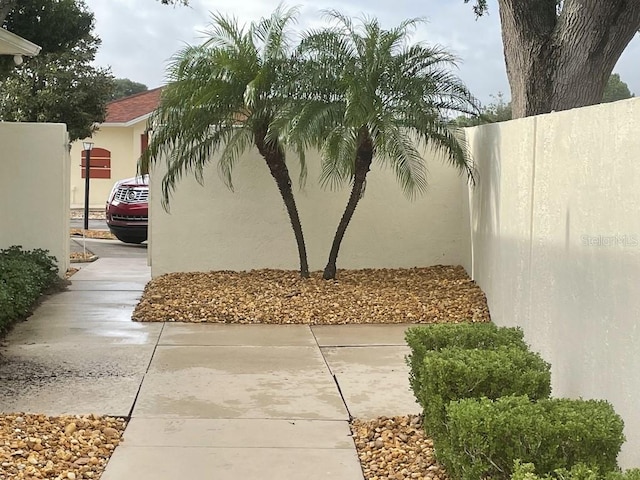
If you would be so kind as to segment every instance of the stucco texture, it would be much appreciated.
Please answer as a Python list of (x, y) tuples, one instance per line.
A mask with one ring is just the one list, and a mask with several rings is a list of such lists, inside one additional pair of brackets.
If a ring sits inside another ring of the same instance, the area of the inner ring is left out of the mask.
[(479, 185), (470, 191), (473, 277), (486, 294), (492, 318), (497, 324), (523, 326), (527, 340), (552, 363), (553, 396), (608, 399), (624, 420), (627, 440), (619, 458), (622, 467), (640, 467), (640, 411), (637, 407), (640, 390), (640, 296), (637, 289), (640, 281), (640, 98), (469, 129), (468, 134), (480, 174)]
[[(261, 268), (297, 269), (299, 265), (295, 240), (281, 197), (264, 161), (256, 151), (250, 151), (241, 158), (234, 172), (234, 192), (228, 190), (218, 176), (215, 159), (205, 171), (203, 187), (190, 176), (182, 178), (172, 198), (170, 213), (165, 212), (161, 205), (161, 182), (164, 166), (162, 162), (152, 171), (150, 193), (151, 200), (150, 253), (153, 276), (180, 271), (245, 270)], [(436, 156), (427, 152), (430, 186), (427, 193), (412, 202), (404, 196), (391, 170), (374, 165), (368, 177), (365, 195), (358, 205), (343, 242), (338, 261), (338, 268), (405, 267), (469, 263), (469, 227), (465, 215), (466, 179)], [(288, 161), (306, 241), (310, 268), (315, 271), (324, 268), (335, 230), (344, 210), (350, 186), (346, 185), (339, 191), (323, 190), (318, 184), (320, 159), (318, 153), (308, 153), (307, 158), (309, 171), (306, 185), (301, 191), (296, 180), (299, 172), (295, 155), (289, 155)]]
[(69, 164), (68, 137), (65, 124), (45, 124), (0, 122), (0, 143), (2, 150), (0, 161), (0, 205), (0, 248), (6, 248), (12, 245), (21, 245), (26, 249), (42, 248), (47, 250), (57, 258), (61, 276), (65, 273), (69, 265)]

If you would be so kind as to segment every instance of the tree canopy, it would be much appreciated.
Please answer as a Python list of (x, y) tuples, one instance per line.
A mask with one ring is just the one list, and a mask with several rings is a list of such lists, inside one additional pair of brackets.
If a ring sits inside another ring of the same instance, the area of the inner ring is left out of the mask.
[(114, 100), (147, 91), (148, 87), (144, 84), (133, 81), (127, 78), (117, 78), (113, 80), (114, 86), (114, 90), (110, 100)]
[(626, 99), (634, 97), (628, 86), (625, 82), (621, 80), (620, 75), (615, 73), (609, 77), (603, 96), (602, 103), (612, 102)]
[(91, 136), (95, 124), (104, 121), (107, 101), (112, 97), (113, 80), (108, 70), (91, 66), (101, 41), (93, 34), (94, 17), (82, 0), (23, 0), (8, 13), (3, 25), (15, 33), (39, 44), (43, 48), (38, 56), (26, 59), (22, 65), (13, 65), (12, 60), (5, 57), (0, 67), (2, 78), (0, 85), (0, 119), (7, 121), (53, 122), (66, 123), (71, 141)]

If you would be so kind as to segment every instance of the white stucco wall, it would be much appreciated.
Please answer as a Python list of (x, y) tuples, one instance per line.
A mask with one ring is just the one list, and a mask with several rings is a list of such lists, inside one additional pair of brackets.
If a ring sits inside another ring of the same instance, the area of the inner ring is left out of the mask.
[(627, 440), (619, 459), (624, 468), (640, 466), (640, 324), (640, 102), (640, 98), (470, 129), (468, 133), (480, 173), (480, 184), (471, 193), (473, 276), (486, 293), (492, 318), (499, 325), (522, 325), (528, 341), (552, 364), (553, 395), (558, 396), (608, 399), (624, 420)]
[[(299, 265), (294, 237), (279, 192), (263, 160), (257, 152), (251, 151), (241, 159), (234, 173), (235, 192), (229, 191), (219, 179), (214, 162), (206, 172), (204, 188), (189, 176), (181, 181), (171, 201), (171, 213), (167, 214), (160, 205), (160, 181), (163, 171), (159, 166), (151, 175), (151, 193), (150, 256), (153, 276), (177, 271), (242, 270), (261, 268), (297, 269)], [(337, 268), (403, 267), (469, 263), (468, 222), (465, 217), (466, 179), (431, 155), (429, 166), (430, 189), (425, 195), (411, 202), (404, 196), (392, 172), (375, 165), (369, 175), (365, 195), (359, 204), (343, 241)], [(298, 191), (296, 178), (298, 173), (295, 156), (289, 155), (290, 172), (296, 186), (295, 195), (305, 235), (310, 268), (317, 271), (324, 268), (335, 230), (343, 212), (349, 192), (348, 184), (340, 192), (325, 191), (318, 186), (319, 158), (318, 154), (309, 154), (307, 159), (309, 167), (308, 181), (304, 190)]]
[(65, 124), (44, 124), (0, 122), (0, 206), (0, 249), (15, 245), (21, 245), (26, 249), (40, 248), (49, 250), (58, 260), (61, 276), (65, 273), (69, 265), (69, 181), (70, 163), (68, 147), (68, 137)]
[[(94, 148), (103, 148), (111, 151), (111, 179), (90, 178), (90, 208), (104, 208), (108, 196), (115, 182), (122, 179), (136, 176), (137, 163), (141, 150), (141, 136), (147, 127), (146, 119), (129, 126), (115, 126), (103, 125), (93, 134), (92, 138), (84, 140), (94, 142)], [(70, 194), (70, 204), (72, 208), (84, 208), (84, 198), (85, 180), (82, 176), (81, 160), (84, 156), (83, 149), (83, 140), (79, 140), (72, 143), (71, 153)]]

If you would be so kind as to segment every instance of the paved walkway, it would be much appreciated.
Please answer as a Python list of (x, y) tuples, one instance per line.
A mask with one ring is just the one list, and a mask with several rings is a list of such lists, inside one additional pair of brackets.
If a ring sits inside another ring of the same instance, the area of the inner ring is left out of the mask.
[(103, 258), (77, 272), (68, 291), (49, 297), (28, 321), (17, 325), (0, 350), (6, 361), (0, 364), (0, 377), (7, 393), (0, 396), (0, 412), (28, 411), (54, 415), (95, 413), (131, 418), (121, 445), (116, 450), (101, 480), (158, 480), (182, 478), (249, 479), (362, 480), (361, 470), (349, 431), (349, 417), (368, 418), (420, 412), (408, 387), (408, 371), (405, 365), (404, 326), (286, 326), (153, 323), (143, 324), (130, 321), (131, 313), (150, 275), (144, 259)]

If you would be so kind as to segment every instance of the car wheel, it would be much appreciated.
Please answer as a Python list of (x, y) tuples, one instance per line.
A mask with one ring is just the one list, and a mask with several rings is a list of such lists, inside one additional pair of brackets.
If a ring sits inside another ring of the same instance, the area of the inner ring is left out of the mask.
[(132, 235), (128, 235), (118, 234), (120, 235), (116, 235), (116, 238), (124, 243), (133, 244), (139, 244), (147, 240), (147, 236)]

